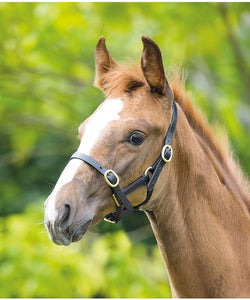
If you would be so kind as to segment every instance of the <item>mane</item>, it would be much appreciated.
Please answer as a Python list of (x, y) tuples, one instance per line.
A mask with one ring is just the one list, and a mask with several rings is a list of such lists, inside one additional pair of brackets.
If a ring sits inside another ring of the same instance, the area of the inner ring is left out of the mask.
[[(216, 133), (212, 129), (205, 117), (198, 108), (194, 106), (189, 95), (185, 90), (185, 79), (181, 72), (175, 70), (171, 76), (170, 85), (173, 91), (175, 100), (182, 108), (191, 127), (205, 143), (216, 157), (227, 175), (231, 174), (231, 178), (236, 185), (238, 190), (245, 202), (250, 212), (249, 189), (249, 183), (244, 177), (230, 150), (227, 134), (221, 126), (217, 128)], [(114, 93), (118, 93), (122, 91), (128, 91), (147, 84), (140, 67), (126, 63), (122, 65), (117, 65), (114, 69), (103, 75), (102, 80), (102, 90), (108, 95)], [(100, 87), (99, 83), (95, 81), (95, 86)], [(221, 133), (219, 137), (215, 136), (218, 132)]]
[(180, 71), (174, 71), (172, 75), (171, 86), (174, 93), (175, 101), (180, 105), (184, 112), (187, 118), (189, 123), (193, 129), (208, 146), (213, 153), (215, 155), (222, 166), (226, 174), (231, 176), (234, 182), (237, 186), (244, 201), (250, 212), (250, 201), (249, 184), (248, 180), (244, 177), (242, 172), (238, 164), (233, 156), (228, 138), (227, 133), (224, 127), (218, 125), (214, 127), (217, 129), (213, 131), (206, 118), (202, 113), (201, 110), (194, 106), (189, 95), (185, 90), (185, 76), (182, 76)]

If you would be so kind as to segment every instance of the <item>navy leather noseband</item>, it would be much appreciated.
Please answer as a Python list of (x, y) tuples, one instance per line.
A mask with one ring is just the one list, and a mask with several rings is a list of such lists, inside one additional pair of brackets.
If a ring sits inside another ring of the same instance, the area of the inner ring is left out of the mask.
[[(172, 104), (173, 111), (171, 123), (169, 127), (165, 138), (164, 145), (162, 149), (161, 153), (153, 165), (148, 168), (143, 175), (129, 185), (122, 189), (119, 184), (119, 177), (113, 170), (107, 169), (93, 158), (87, 155), (80, 152), (76, 152), (72, 155), (70, 159), (79, 159), (85, 162), (97, 170), (101, 174), (103, 175), (106, 182), (110, 187), (112, 192), (112, 196), (115, 202), (116, 206), (116, 211), (106, 216), (105, 220), (110, 222), (115, 223), (119, 222), (122, 217), (122, 214), (127, 211), (132, 211), (139, 208), (141, 205), (146, 204), (149, 200), (153, 192), (154, 187), (159, 176), (166, 162), (168, 162), (172, 159), (173, 151), (171, 145), (173, 137), (177, 122), (177, 106), (174, 100)], [(141, 203), (137, 206), (134, 207), (127, 198), (127, 195), (131, 193), (137, 189), (142, 186), (147, 186), (147, 192), (146, 199)]]

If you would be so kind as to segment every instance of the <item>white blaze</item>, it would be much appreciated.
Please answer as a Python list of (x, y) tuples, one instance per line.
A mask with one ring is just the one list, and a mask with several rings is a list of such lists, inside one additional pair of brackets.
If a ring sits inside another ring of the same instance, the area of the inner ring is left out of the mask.
[[(115, 99), (107, 99), (94, 113), (91, 117), (86, 124), (84, 133), (79, 147), (77, 151), (89, 155), (93, 147), (100, 136), (101, 132), (106, 128), (111, 121), (118, 120), (120, 118), (119, 114), (123, 108), (123, 103), (120, 98)], [(74, 160), (70, 160), (61, 174), (52, 192), (46, 202), (46, 217), (53, 223), (56, 218), (58, 213), (55, 207), (55, 203), (56, 195), (59, 190), (63, 185), (68, 183), (72, 181), (78, 169), (83, 162), (77, 159), (72, 159)]]
[(109, 123), (110, 122), (115, 120), (119, 120), (120, 116), (119, 115), (123, 107), (123, 104), (120, 98), (116, 98), (118, 99), (109, 99), (104, 102), (96, 111), (92, 116), (86, 125), (84, 134), (82, 138), (81, 143), (78, 149), (78, 151), (83, 153), (89, 155), (91, 150), (96, 142), (102, 131)]

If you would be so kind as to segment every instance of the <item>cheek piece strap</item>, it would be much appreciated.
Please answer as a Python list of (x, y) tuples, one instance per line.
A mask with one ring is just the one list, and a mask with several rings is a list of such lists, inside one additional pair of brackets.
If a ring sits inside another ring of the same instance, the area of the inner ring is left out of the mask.
[[(163, 168), (166, 163), (171, 161), (173, 153), (171, 145), (172, 140), (176, 126), (177, 120), (177, 106), (174, 100), (172, 103), (173, 114), (172, 112), (172, 119), (165, 138), (164, 145), (162, 149), (161, 153), (153, 165), (146, 169), (145, 173), (140, 177), (124, 188), (122, 190), (119, 184), (119, 178), (115, 171), (106, 168), (96, 160), (89, 156), (80, 152), (76, 152), (72, 155), (70, 159), (78, 159), (83, 161), (94, 168), (102, 175), (103, 175), (106, 182), (111, 189), (113, 199), (116, 205), (116, 210), (105, 217), (105, 220), (112, 223), (116, 223), (120, 221), (124, 212), (130, 211), (131, 212), (148, 202), (153, 192), (154, 187), (161, 172)], [(133, 206), (127, 198), (127, 195), (135, 191), (142, 186), (147, 186), (147, 192), (146, 199), (141, 203), (137, 206)]]

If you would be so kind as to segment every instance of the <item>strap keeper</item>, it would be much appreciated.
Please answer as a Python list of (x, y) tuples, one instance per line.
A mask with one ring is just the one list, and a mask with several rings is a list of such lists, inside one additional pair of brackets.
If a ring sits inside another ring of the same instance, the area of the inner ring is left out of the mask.
[(115, 203), (117, 207), (120, 207), (120, 204), (114, 193), (113, 192), (112, 196)]

